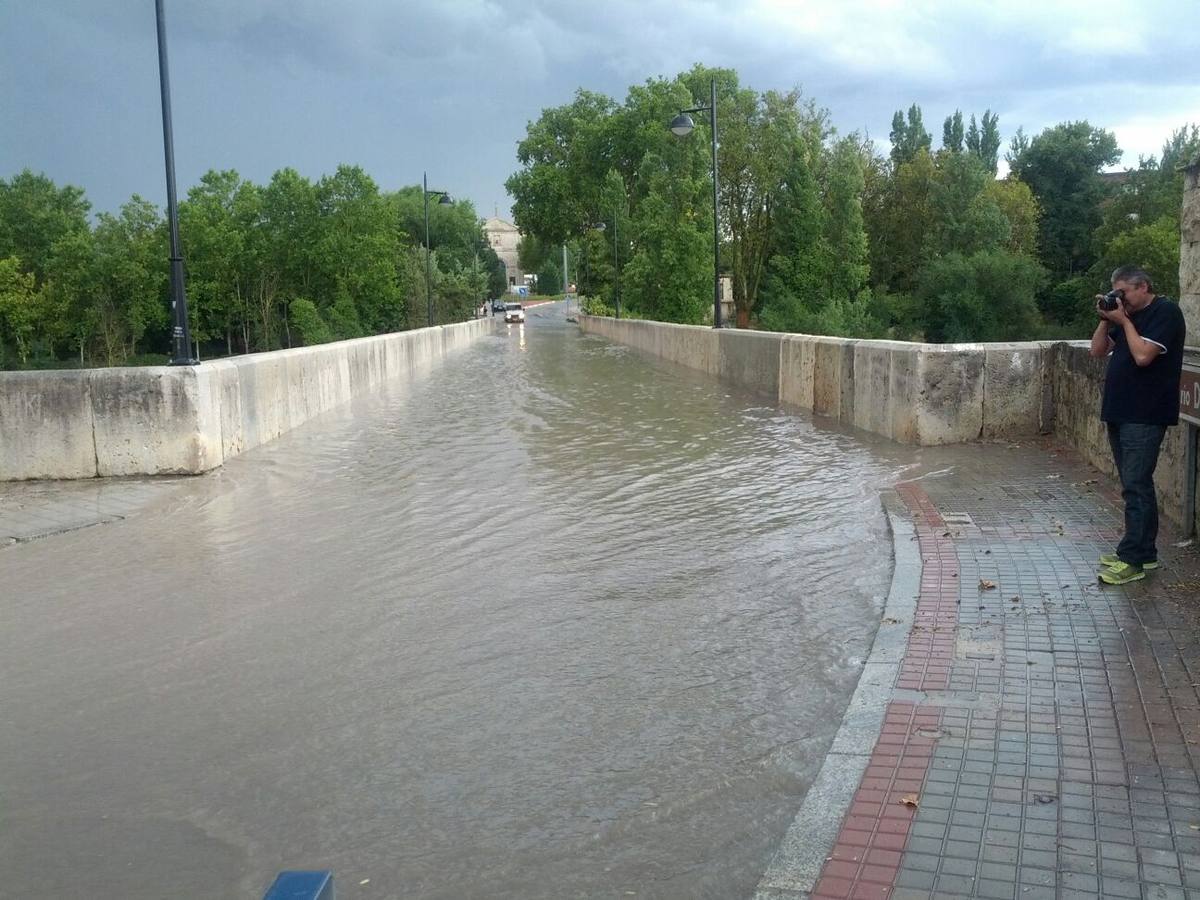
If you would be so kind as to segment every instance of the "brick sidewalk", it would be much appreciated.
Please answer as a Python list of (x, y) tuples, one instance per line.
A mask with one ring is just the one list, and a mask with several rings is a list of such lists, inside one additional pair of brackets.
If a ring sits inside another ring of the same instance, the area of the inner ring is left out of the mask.
[[(1095, 473), (1045, 448), (982, 446), (929, 453), (944, 470), (900, 485), (897, 490), (914, 523), (921, 560), (920, 588), (906, 648), (887, 700), (877, 742), (810, 896), (838, 898), (1200, 898), (1200, 694), (1200, 569), (1195, 551), (1174, 549), (1171, 534), (1160, 536), (1161, 570), (1122, 588), (1098, 585), (1096, 557), (1112, 549), (1121, 531), (1120, 506), (1097, 490)], [(762, 896), (805, 896), (804, 890), (776, 884)]]

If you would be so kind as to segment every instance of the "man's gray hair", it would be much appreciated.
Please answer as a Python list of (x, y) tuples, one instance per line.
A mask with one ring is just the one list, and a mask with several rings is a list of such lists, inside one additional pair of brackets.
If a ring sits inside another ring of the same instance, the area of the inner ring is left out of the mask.
[(1110, 278), (1110, 282), (1123, 281), (1129, 284), (1138, 285), (1145, 285), (1147, 290), (1153, 290), (1152, 280), (1148, 273), (1137, 265), (1125, 265), (1114, 270)]

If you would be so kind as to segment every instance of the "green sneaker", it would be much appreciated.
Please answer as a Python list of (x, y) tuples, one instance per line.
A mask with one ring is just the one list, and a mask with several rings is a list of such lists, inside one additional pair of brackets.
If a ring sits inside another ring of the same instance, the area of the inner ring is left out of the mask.
[(1100, 581), (1112, 585), (1120, 585), (1145, 578), (1145, 570), (1141, 567), (1137, 567), (1118, 561), (1117, 565), (1103, 569), (1098, 575)]
[[(1111, 568), (1121, 563), (1120, 558), (1115, 554), (1102, 554), (1099, 558), (1099, 563), (1102, 567)], [(1160, 566), (1156, 560), (1143, 563), (1142, 568), (1147, 571), (1155, 570)]]

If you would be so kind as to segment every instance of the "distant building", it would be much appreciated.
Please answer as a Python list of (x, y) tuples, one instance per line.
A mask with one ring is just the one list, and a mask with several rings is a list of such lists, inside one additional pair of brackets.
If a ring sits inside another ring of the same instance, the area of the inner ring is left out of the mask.
[(507, 282), (510, 287), (526, 284), (525, 276), (519, 267), (518, 248), (521, 236), (519, 228), (511, 223), (496, 216), (485, 219), (483, 230), (491, 247), (505, 266)]

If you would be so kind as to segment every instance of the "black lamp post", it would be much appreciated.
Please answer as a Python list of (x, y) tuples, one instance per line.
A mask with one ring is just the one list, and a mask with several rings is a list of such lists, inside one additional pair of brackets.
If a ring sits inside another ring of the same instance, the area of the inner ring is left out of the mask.
[(695, 126), (690, 113), (708, 111), (711, 118), (712, 182), (714, 211), (713, 232), (713, 248), (714, 270), (713, 290), (714, 304), (714, 328), (722, 328), (719, 277), (718, 196), (718, 131), (715, 80), (715, 76), (710, 79), (710, 104), (680, 111), (670, 124), (670, 129), (676, 136), (683, 137), (689, 135)]
[(163, 0), (156, 0), (157, 34), (167, 190), (170, 249), (170, 281), (171, 305), (173, 320), (171, 365), (194, 365), (198, 362), (193, 356), (188, 320), (182, 255), (180, 250), (171, 110), (165, 25)]
[(427, 308), (428, 326), (432, 327), (434, 323), (433, 305), (431, 283), (430, 245), (429, 228), (429, 205), (428, 201), (431, 194), (439, 195), (439, 205), (451, 205), (453, 201), (447, 192), (427, 189), (427, 174), (423, 172), (423, 203), (424, 209), (426, 273), (427, 301)]

